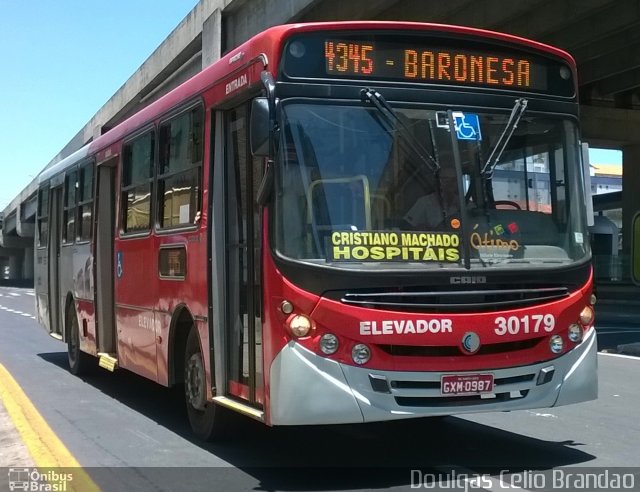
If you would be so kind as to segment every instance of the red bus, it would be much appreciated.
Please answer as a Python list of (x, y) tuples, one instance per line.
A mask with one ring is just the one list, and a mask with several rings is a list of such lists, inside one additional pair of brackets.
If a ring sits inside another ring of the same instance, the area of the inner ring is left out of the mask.
[(576, 69), (573, 59), (561, 50), (519, 37), (463, 27), (417, 23), (365, 21), (282, 25), (260, 33), (178, 87), (40, 175), (36, 243), (36, 294), (39, 319), (53, 336), (67, 343), (71, 372), (80, 373), (95, 356), (106, 369), (124, 368), (166, 386), (183, 385), (191, 427), (203, 439), (223, 433), (231, 409), (272, 425), (352, 423), (486, 411), (503, 411), (558, 406), (597, 397), (595, 328), (583, 168), (580, 151)]

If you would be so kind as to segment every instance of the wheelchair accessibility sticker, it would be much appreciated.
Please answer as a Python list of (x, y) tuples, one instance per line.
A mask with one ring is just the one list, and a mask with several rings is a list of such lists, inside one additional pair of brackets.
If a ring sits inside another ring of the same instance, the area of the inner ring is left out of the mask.
[(456, 134), (458, 140), (467, 140), (478, 141), (482, 140), (479, 119), (477, 114), (464, 113), (460, 112), (452, 112)]
[(118, 279), (122, 278), (123, 274), (123, 258), (122, 251), (118, 251), (116, 257), (116, 271), (117, 277)]

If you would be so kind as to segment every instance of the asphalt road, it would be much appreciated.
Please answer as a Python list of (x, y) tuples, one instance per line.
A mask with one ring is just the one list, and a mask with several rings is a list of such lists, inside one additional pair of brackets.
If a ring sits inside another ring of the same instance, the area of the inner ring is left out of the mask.
[[(530, 473), (564, 466), (577, 470), (589, 467), (640, 467), (640, 358), (599, 354), (599, 400), (578, 405), (541, 410), (476, 415), (463, 418), (425, 419), (376, 424), (310, 427), (270, 428), (239, 416), (234, 441), (214, 444), (198, 442), (191, 437), (181, 396), (123, 370), (112, 374), (98, 368), (82, 380), (67, 372), (66, 345), (49, 337), (34, 319), (33, 290), (0, 287), (0, 362), (8, 369), (57, 435), (103, 490), (371, 490), (412, 490), (411, 483), (420, 485), (425, 476), (466, 489), (506, 490), (506, 486), (517, 485), (526, 490), (550, 490), (548, 481), (540, 488)], [(640, 331), (606, 327), (599, 332), (599, 347), (611, 351), (620, 343), (640, 342)], [(465, 476), (492, 474), (492, 483), (458, 479)], [(635, 490), (640, 490), (640, 468), (624, 470), (635, 475)], [(519, 477), (522, 481), (512, 482), (510, 477)]]

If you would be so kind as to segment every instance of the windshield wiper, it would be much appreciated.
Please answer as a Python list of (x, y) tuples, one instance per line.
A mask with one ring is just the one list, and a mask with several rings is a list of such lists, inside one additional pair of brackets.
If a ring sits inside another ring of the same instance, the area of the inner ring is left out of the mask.
[[(391, 132), (397, 129), (400, 134), (408, 145), (410, 149), (427, 167), (433, 174), (435, 179), (437, 195), (442, 215), (442, 220), (446, 222), (446, 209), (440, 179), (440, 171), (441, 167), (436, 158), (433, 157), (417, 138), (380, 93), (373, 89), (367, 88), (361, 90), (361, 98), (363, 103), (371, 103), (383, 117)], [(435, 142), (431, 133), (430, 137), (435, 149)], [(428, 125), (430, 132), (432, 128)]]
[(371, 103), (380, 113), (385, 119), (392, 129), (397, 128), (411, 149), (427, 166), (435, 175), (440, 172), (440, 165), (432, 155), (424, 148), (419, 140), (415, 137), (411, 131), (385, 99), (378, 91), (368, 88), (361, 90), (361, 97), (362, 101)]
[(521, 118), (526, 109), (528, 102), (528, 100), (524, 98), (518, 98), (515, 102), (510, 114), (509, 119), (503, 131), (500, 135), (497, 142), (492, 151), (487, 161), (481, 170), (481, 176), (486, 179), (491, 178), (495, 167), (503, 153)]

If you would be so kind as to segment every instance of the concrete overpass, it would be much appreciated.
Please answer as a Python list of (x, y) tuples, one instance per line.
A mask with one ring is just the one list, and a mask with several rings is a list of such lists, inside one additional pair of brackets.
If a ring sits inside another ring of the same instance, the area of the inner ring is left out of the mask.
[[(622, 210), (625, 236), (623, 242), (626, 252), (630, 243), (627, 233), (632, 214), (640, 208), (640, 172), (633, 172), (640, 163), (640, 0), (525, 0), (514, 2), (497, 0), (353, 0), (201, 0), (167, 38), (130, 78), (74, 137), (60, 151), (47, 166), (53, 165), (139, 109), (167, 92), (217, 59), (225, 52), (267, 27), (281, 23), (304, 21), (365, 19), (425, 21), (465, 25), (507, 32), (558, 46), (572, 53), (577, 60), (580, 85), (582, 130), (583, 138), (591, 147), (622, 148), (624, 163)], [(34, 181), (17, 195), (4, 212), (4, 222), (0, 237), (0, 260), (9, 265), (12, 278), (32, 278), (36, 186)]]

